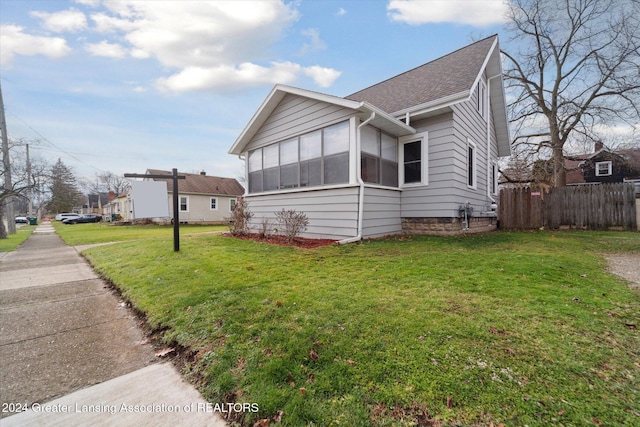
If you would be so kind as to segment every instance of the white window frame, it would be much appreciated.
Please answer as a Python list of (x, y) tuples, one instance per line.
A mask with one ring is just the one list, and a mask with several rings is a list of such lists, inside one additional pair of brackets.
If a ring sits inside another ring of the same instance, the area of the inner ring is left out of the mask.
[(491, 190), (490, 190), (492, 195), (497, 195), (498, 193), (498, 189), (499, 181), (498, 177), (499, 173), (498, 163), (494, 160), (491, 164), (491, 169), (490, 173), (493, 174), (490, 176), (491, 184)]
[[(596, 162), (595, 165), (595, 175), (598, 176), (611, 176), (612, 174), (612, 161), (604, 161), (600, 162)], [(605, 173), (600, 173), (600, 166), (602, 165), (606, 165), (607, 167), (607, 172)]]
[[(421, 132), (413, 135), (400, 137), (398, 147), (398, 166), (399, 180), (398, 182), (400, 187), (406, 187), (425, 186), (429, 184), (428, 177), (429, 179), (428, 136), (428, 132)], [(404, 183), (404, 145), (410, 143), (417, 142), (421, 142), (421, 181), (416, 183)]]
[(478, 111), (483, 118), (487, 119), (487, 104), (488, 106), (487, 97), (487, 89), (486, 85), (484, 81), (480, 80), (478, 84), (477, 92), (477, 107)]
[[(218, 203), (218, 198), (216, 197), (210, 197), (210, 199), (209, 206), (211, 211), (217, 211), (218, 209), (219, 204)], [(212, 202), (215, 202), (215, 207), (212, 207)]]
[[(477, 188), (477, 180), (478, 175), (477, 170), (477, 146), (474, 142), (467, 138), (466, 157), (466, 174), (465, 172), (467, 188), (475, 190)], [(469, 169), (471, 165), (472, 174), (470, 177), (469, 173)], [(472, 151), (472, 158), (470, 158), (469, 153), (470, 148)]]
[[(189, 196), (185, 196), (181, 195), (179, 197), (179, 202), (178, 206), (179, 212), (189, 212), (190, 203), (189, 202)], [(182, 199), (184, 198), (186, 202), (186, 210), (183, 210), (182, 207)]]
[(233, 212), (234, 209), (237, 202), (237, 199), (235, 198), (230, 198), (229, 201), (229, 212)]

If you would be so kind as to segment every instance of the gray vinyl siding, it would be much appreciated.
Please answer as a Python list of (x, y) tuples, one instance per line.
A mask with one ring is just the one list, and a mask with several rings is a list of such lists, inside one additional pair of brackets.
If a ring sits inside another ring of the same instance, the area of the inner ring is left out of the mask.
[(265, 122), (244, 150), (249, 151), (330, 125), (351, 118), (355, 112), (350, 109), (327, 103), (303, 97), (287, 94)]
[(404, 187), (401, 196), (401, 217), (452, 217), (455, 205), (457, 211), (458, 195), (462, 190), (457, 188), (458, 184), (451, 180), (454, 167), (452, 156), (454, 152), (454, 125), (452, 112), (442, 115), (410, 123), (416, 128), (418, 133), (428, 131), (427, 143), (428, 147), (428, 185)]
[[(401, 217), (448, 217), (457, 216), (459, 206), (469, 202), (474, 209), (474, 215), (488, 211), (489, 205), (493, 202), (487, 195), (487, 134), (486, 121), (477, 110), (477, 94), (475, 91), (469, 100), (452, 106), (453, 113), (443, 115), (411, 123), (420, 132), (428, 131), (428, 156), (429, 176), (428, 185), (403, 188)], [(467, 138), (475, 144), (476, 162), (476, 189), (469, 188), (467, 184)], [(495, 131), (491, 120), (491, 159), (497, 159), (497, 149)], [(487, 115), (491, 118), (491, 112)]]
[(314, 190), (252, 195), (246, 196), (249, 208), (254, 215), (251, 221), (252, 232), (260, 232), (263, 219), (268, 219), (275, 226), (275, 212), (285, 209), (294, 209), (299, 212), (304, 212), (310, 221), (307, 230), (300, 236), (307, 238), (323, 238), (339, 240), (357, 235), (358, 215), (358, 197), (359, 187), (353, 187), (331, 188), (333, 189), (319, 188)]
[[(461, 195), (465, 201), (469, 201), (474, 209), (474, 215), (488, 211), (488, 206), (493, 202), (487, 195), (488, 184), (487, 177), (487, 122), (477, 110), (476, 98), (477, 87), (470, 100), (453, 106), (454, 114), (455, 143), (453, 172), (452, 176), (457, 188), (459, 186), (463, 191)], [(476, 188), (472, 189), (467, 187), (467, 138), (475, 144), (476, 148)], [(497, 155), (495, 132), (492, 125), (490, 134), (493, 156), (490, 158), (495, 159)], [(487, 117), (491, 118), (490, 111)]]
[(398, 190), (390, 190), (377, 188), (365, 187), (363, 222), (363, 238), (371, 238), (400, 233), (402, 230), (400, 212), (400, 204), (401, 192)]
[[(179, 218), (181, 222), (197, 223), (200, 222), (215, 222), (224, 223), (227, 218), (231, 216), (230, 207), (230, 199), (232, 198), (227, 195), (210, 195), (183, 193), (179, 193), (179, 196), (183, 196), (188, 197), (188, 212), (180, 211)], [(173, 210), (172, 193), (168, 193), (168, 203), (170, 216), (173, 217)], [(217, 198), (217, 209), (211, 211), (210, 204), (210, 198)], [(234, 195), (233, 199), (237, 198)]]

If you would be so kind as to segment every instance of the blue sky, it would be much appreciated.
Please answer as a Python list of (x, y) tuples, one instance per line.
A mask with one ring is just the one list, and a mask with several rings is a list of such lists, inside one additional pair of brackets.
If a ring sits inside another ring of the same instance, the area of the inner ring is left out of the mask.
[(405, 0), (193, 1), (3, 0), (0, 4), (0, 74), (9, 138), (30, 142), (32, 156), (54, 162), (60, 157), (80, 177), (90, 178), (99, 172), (142, 173), (148, 168), (197, 172), (204, 170), (211, 175), (238, 177), (242, 172), (242, 163), (226, 153), (274, 85), (281, 83), (342, 97), (437, 58), (481, 38), (501, 32), (504, 7), (502, 0)]

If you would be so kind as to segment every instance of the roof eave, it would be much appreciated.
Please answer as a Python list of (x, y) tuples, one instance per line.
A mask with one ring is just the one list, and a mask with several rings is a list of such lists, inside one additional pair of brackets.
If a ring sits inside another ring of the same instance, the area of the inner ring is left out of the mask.
[(284, 97), (288, 94), (298, 95), (325, 102), (356, 110), (361, 106), (361, 103), (334, 96), (306, 90), (285, 85), (276, 84), (256, 112), (248, 124), (243, 130), (227, 153), (232, 154), (239, 155), (243, 152), (244, 148)]

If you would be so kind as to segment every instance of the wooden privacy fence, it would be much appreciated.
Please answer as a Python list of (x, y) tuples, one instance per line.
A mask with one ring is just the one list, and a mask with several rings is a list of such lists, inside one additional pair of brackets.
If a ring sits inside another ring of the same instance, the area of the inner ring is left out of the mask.
[(500, 191), (499, 218), (500, 228), (509, 230), (522, 229), (538, 229), (542, 227), (553, 229), (562, 227), (605, 230), (613, 227), (628, 230), (636, 230), (636, 209), (634, 185), (630, 183), (616, 183), (612, 184), (582, 185), (548, 189), (529, 188), (513, 189), (504, 189)]

